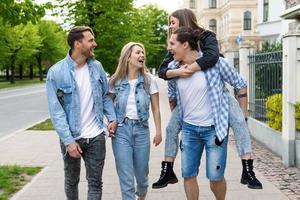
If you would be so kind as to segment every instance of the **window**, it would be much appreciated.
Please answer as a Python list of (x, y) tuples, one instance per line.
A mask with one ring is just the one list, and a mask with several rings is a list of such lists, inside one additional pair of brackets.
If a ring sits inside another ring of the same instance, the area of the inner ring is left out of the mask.
[(209, 22), (209, 29), (215, 33), (216, 33), (217, 29), (216, 30), (217, 24), (217, 23), (215, 19), (211, 19)]
[(196, 8), (195, 1), (196, 0), (190, 0), (190, 7), (191, 9), (195, 9)]
[(250, 31), (251, 29), (251, 12), (250, 11), (246, 11), (245, 13), (244, 11), (244, 30), (246, 31)]
[(216, 0), (209, 0), (209, 8), (216, 8)]
[(263, 3), (264, 1), (263, 6), (263, 22), (264, 22), (268, 21), (269, 7), (269, 0), (264, 0)]
[(244, 11), (244, 30), (251, 30), (251, 12), (250, 11), (246, 11), (245, 13)]

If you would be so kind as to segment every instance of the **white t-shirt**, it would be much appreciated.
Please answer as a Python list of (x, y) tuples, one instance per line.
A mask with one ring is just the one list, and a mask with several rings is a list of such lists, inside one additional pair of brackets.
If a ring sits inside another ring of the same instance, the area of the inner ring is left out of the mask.
[[(130, 90), (127, 103), (126, 110), (126, 117), (127, 117), (131, 119), (138, 119), (137, 108), (136, 110), (135, 94), (136, 86), (138, 79), (134, 79), (128, 81), (130, 85)], [(151, 95), (159, 92), (158, 84), (157, 83), (154, 76), (150, 74), (147, 74), (150, 78), (149, 92), (150, 94)], [(110, 88), (110, 93), (115, 93), (115, 92), (114, 88)]]
[(79, 137), (78, 137), (74, 139), (87, 138), (92, 138), (98, 135), (104, 131), (106, 129), (102, 129), (98, 126), (94, 108), (94, 102), (92, 92), (89, 70), (87, 64), (84, 65), (84, 66), (80, 68), (76, 67), (75, 70), (75, 80), (79, 91), (80, 101), (80, 125), (81, 133)]
[(178, 78), (178, 87), (182, 110), (183, 112), (183, 120), (188, 123), (199, 126), (209, 126), (214, 124), (212, 110), (208, 94), (207, 82), (203, 71), (198, 71), (191, 76), (187, 78)]

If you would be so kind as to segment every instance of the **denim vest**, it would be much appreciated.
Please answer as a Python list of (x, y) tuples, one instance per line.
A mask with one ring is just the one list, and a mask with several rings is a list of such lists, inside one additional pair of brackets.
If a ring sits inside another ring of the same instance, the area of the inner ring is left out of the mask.
[[(52, 122), (63, 143), (67, 145), (74, 142), (74, 138), (80, 136), (80, 98), (78, 88), (74, 77), (76, 64), (68, 54), (65, 59), (62, 60), (50, 68), (48, 72), (46, 85), (49, 109)], [(100, 128), (104, 128), (103, 118), (105, 114), (109, 121), (114, 121), (116, 118), (112, 101), (108, 94), (108, 84), (104, 70), (100, 62), (90, 58), (87, 62), (90, 77), (92, 93), (94, 102), (94, 109), (97, 121)]]
[[(129, 94), (130, 90), (130, 85), (126, 76), (124, 79), (117, 81), (114, 87), (116, 97), (114, 102), (117, 118), (118, 123), (122, 123), (126, 117), (126, 108)], [(135, 100), (137, 111), (138, 116), (138, 120), (142, 122), (148, 120), (149, 116), (149, 112), (150, 98), (149, 89), (145, 89), (144, 86), (144, 77), (141, 75), (139, 75), (136, 87), (135, 94)], [(149, 85), (150, 83), (150, 77), (149, 79)]]

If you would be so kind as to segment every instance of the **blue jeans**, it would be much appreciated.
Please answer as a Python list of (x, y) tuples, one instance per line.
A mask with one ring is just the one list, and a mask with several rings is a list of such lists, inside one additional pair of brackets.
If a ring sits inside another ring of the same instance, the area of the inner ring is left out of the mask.
[[(247, 153), (252, 153), (251, 145), (250, 132), (246, 122), (242, 111), (237, 100), (233, 96), (228, 94), (229, 96), (229, 125), (233, 130), (239, 156), (245, 155)], [(171, 157), (175, 158), (178, 151), (178, 147), (179, 139), (178, 135), (181, 130), (180, 120), (178, 110), (176, 106), (173, 111), (169, 122), (166, 129), (165, 150), (165, 157)]]
[[(116, 167), (119, 178), (123, 200), (135, 200), (135, 194), (142, 197), (146, 196), (148, 187), (149, 162), (150, 150), (150, 137), (149, 130), (148, 121), (141, 122), (136, 120), (125, 118), (124, 122), (119, 124), (116, 133), (115, 138), (112, 139), (112, 143), (113, 151), (115, 158)], [(135, 178), (137, 183), (137, 187), (135, 191), (135, 182)]]
[(181, 143), (180, 144), (181, 153), (182, 175), (184, 178), (197, 176), (199, 172), (199, 168), (202, 155), (204, 148), (206, 152), (206, 175), (209, 180), (218, 181), (223, 179), (226, 166), (227, 150), (227, 136), (224, 140), (223, 143), (219, 146), (215, 144), (216, 135), (214, 126), (198, 126), (183, 122), (182, 131)]
[[(105, 135), (101, 134), (93, 138), (85, 139), (80, 139), (76, 141), (80, 146), (83, 152), (82, 157), (85, 163), (86, 171), (86, 178), (88, 182), (88, 195), (87, 200), (101, 200), (102, 196), (102, 175), (103, 169), (106, 150), (105, 143)], [(61, 141), (60, 143), (64, 162), (65, 182), (65, 190), (66, 196), (68, 200), (78, 200), (78, 185), (80, 177), (81, 159), (77, 159), (69, 156), (69, 155), (66, 151), (65, 145)]]

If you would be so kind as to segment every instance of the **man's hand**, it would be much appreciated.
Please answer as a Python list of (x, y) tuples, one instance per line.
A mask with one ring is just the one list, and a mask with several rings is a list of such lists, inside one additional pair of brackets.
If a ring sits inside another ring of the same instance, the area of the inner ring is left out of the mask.
[(161, 143), (162, 139), (161, 133), (156, 133), (155, 137), (153, 139), (153, 143), (156, 147), (157, 146)]
[(81, 148), (77, 142), (74, 142), (72, 143), (67, 146), (67, 150), (70, 156), (74, 158), (81, 158), (81, 154), (83, 153)]
[(178, 103), (174, 100), (170, 101), (169, 100), (169, 104), (171, 111), (173, 111), (177, 104)]
[(117, 121), (113, 121), (109, 123), (107, 127), (109, 133), (109, 137), (115, 137), (115, 134), (117, 126)]
[(181, 65), (183, 66), (180, 66), (180, 68), (176, 69), (178, 71), (176, 72), (178, 75), (178, 77), (182, 78), (186, 78), (191, 76), (194, 72), (194, 71), (188, 68), (188, 65)]

